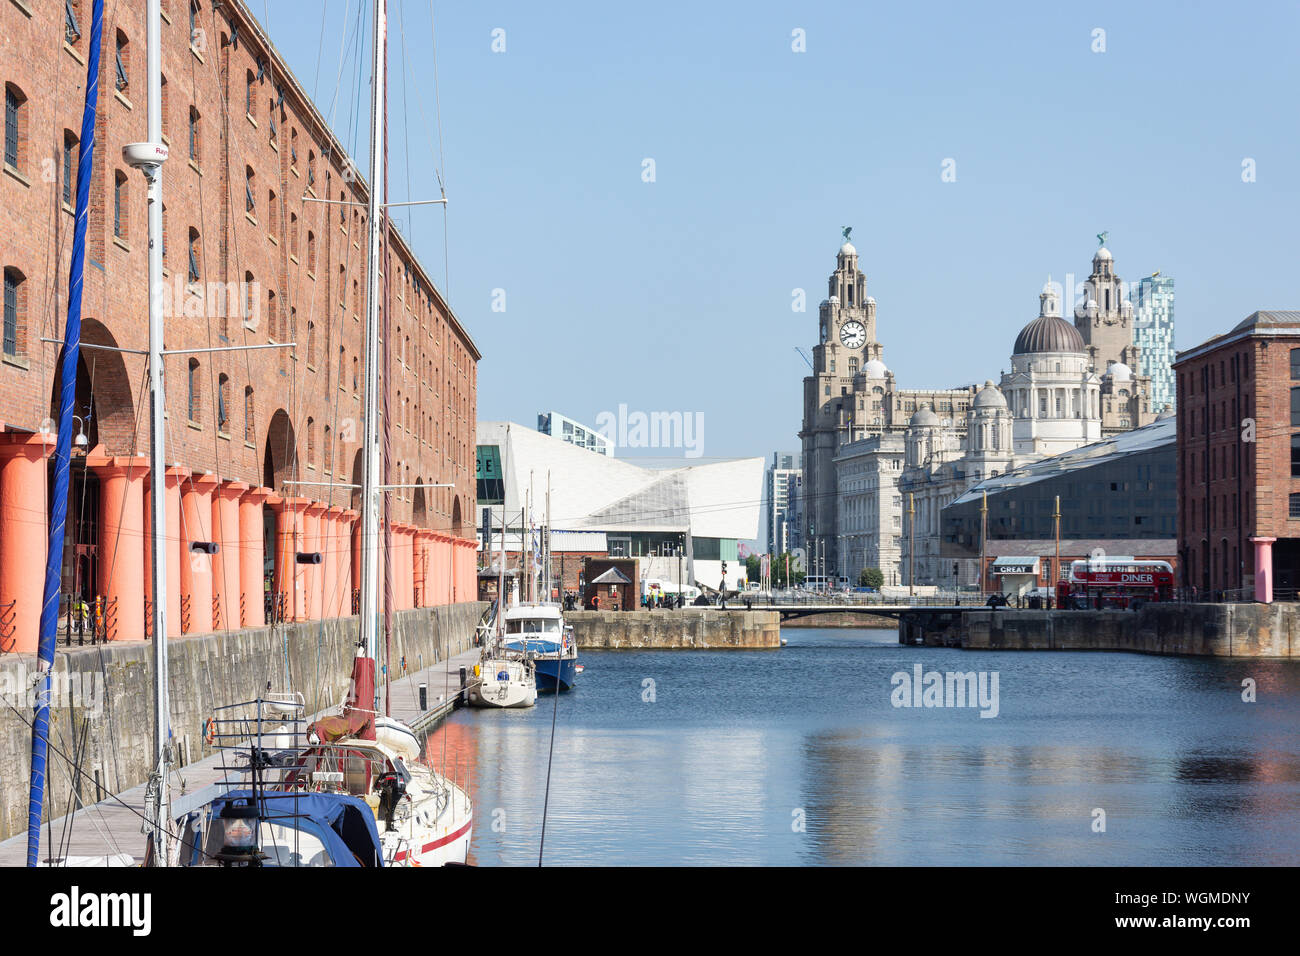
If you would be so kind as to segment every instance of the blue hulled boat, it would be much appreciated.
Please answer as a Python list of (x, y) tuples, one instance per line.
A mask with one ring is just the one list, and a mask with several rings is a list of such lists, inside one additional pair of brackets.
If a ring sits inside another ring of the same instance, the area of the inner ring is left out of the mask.
[(537, 691), (566, 691), (574, 687), (577, 671), (577, 648), (572, 627), (565, 624), (560, 606), (553, 603), (521, 603), (506, 610), (504, 645), (509, 653), (518, 654), (534, 661)]

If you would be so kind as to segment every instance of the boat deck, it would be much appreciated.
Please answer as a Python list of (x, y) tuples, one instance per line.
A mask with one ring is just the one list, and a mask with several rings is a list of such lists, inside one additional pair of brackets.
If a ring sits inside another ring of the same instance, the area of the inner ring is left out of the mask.
[[(73, 864), (103, 866), (115, 861), (107, 859), (121, 855), (141, 863), (146, 842), (142, 831), (146, 786), (142, 784), (95, 804), (86, 806), (70, 815), (48, 821), (41, 831), (41, 865), (49, 865), (51, 845), (56, 848), (59, 858), (73, 857)], [(474, 648), (395, 681), (391, 687), (391, 715), (419, 732), (430, 728), (457, 706), (460, 696), (460, 669), (463, 665), (469, 673), (479, 658), (479, 648)], [(174, 771), (172, 781), (172, 806), (182, 806), (188, 794), (193, 797), (225, 778), (221, 752)], [(0, 866), (25, 866), (28, 840), (25, 832), (0, 842)], [(426, 682), (428, 710), (419, 710), (418, 685)]]

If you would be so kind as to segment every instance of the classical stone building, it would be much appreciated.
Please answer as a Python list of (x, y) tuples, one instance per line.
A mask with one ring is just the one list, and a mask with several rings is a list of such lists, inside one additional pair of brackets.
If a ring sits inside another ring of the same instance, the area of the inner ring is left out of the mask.
[(1114, 271), (1112, 254), (1103, 246), (1094, 254), (1092, 274), (1085, 283), (1086, 293), (1075, 309), (1074, 320), (1092, 367), (1103, 379), (1101, 394), (1102, 435), (1109, 436), (1151, 423), (1160, 409), (1153, 404), (1151, 374), (1144, 366), (1141, 349), (1136, 343), (1133, 305), (1124, 294), (1124, 283)]
[[(846, 240), (837, 254), (836, 267), (828, 281), (828, 297), (819, 305), (819, 342), (813, 349), (813, 372), (804, 379), (803, 427), (800, 432), (804, 472), (801, 515), (803, 544), (811, 563), (813, 554), (819, 555), (830, 575), (855, 578), (862, 550), (842, 551), (838, 518), (839, 486), (835, 463), (842, 447), (887, 434), (901, 435), (914, 412), (927, 405), (959, 436), (964, 436), (966, 413), (976, 390), (972, 387), (949, 389), (901, 389), (883, 361), (883, 345), (877, 340), (876, 301), (866, 293), (866, 276), (859, 269), (856, 248)], [(851, 459), (863, 450), (844, 449)], [(884, 499), (893, 502), (892, 491)]]
[(878, 336), (875, 300), (868, 295), (854, 246), (843, 243), (819, 315), (819, 343), (814, 349), (814, 371), (804, 382), (804, 530), (809, 565), (852, 584), (863, 567), (880, 566), (887, 583), (916, 584), (949, 585), (974, 583), (974, 569), (966, 575), (941, 561), (940, 512), (976, 482), (1152, 422), (1151, 377), (1143, 370), (1141, 349), (1134, 344), (1133, 311), (1106, 247), (1097, 251), (1072, 323), (1063, 317), (1061, 289), (1049, 279), (1041, 293), (1039, 314), (1016, 335), (1009, 366), (998, 382), (952, 389), (903, 389), (885, 364)]

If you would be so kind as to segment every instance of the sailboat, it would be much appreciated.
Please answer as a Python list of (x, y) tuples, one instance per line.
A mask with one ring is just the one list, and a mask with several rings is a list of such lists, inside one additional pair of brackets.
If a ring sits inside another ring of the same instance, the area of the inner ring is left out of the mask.
[[(546, 518), (546, 533), (543, 537), (543, 553), (527, 580), (529, 599), (506, 610), (504, 616), (504, 632), (502, 643), (507, 653), (516, 658), (532, 662), (535, 668), (538, 689), (558, 692), (570, 690), (574, 685), (579, 668), (577, 661), (577, 644), (572, 626), (565, 623), (561, 607), (556, 601), (536, 601), (536, 573), (541, 572), (549, 593), (551, 580), (550, 561), (550, 499), (548, 478)], [(521, 551), (529, 551), (526, 545)]]
[[(472, 830), (473, 806), (465, 791), (422, 761), (419, 738), (409, 726), (379, 711), (375, 674), (378, 649), (379, 496), (390, 488), (380, 484), (379, 361), (380, 278), (388, 228), (384, 195), (386, 2), (376, 0), (374, 14), (365, 383), (361, 501), (362, 543), (360, 636), (353, 664), (351, 688), (340, 714), (311, 723), (305, 746), (298, 746), (300, 714), (285, 722), (286, 699), (256, 700), (222, 709), (235, 716), (209, 720), (210, 739), (226, 738), (221, 746), (246, 747), (245, 787), (225, 788), (205, 805), (186, 809), (180, 821), (171, 814), (168, 787), (172, 755), (168, 722), (165, 601), (152, 601), (155, 654), (155, 720), (156, 764), (148, 786), (146, 862), (156, 865), (431, 865), (466, 862)], [(161, 166), (167, 154), (161, 140), (160, 0), (148, 0), (148, 126), (151, 142), (125, 147), (127, 161), (144, 170), (148, 183), (151, 289), (161, 281)], [(164, 462), (162, 317), (158, 297), (150, 296), (151, 474), (162, 475)], [(166, 594), (166, 565), (159, 550), (164, 532), (163, 494), (152, 495), (151, 533), (153, 594)], [(102, 0), (95, 0), (96, 32), (102, 17)], [(171, 830), (179, 822), (185, 835), (176, 841)], [(267, 734), (263, 715), (277, 727)]]
[[(501, 557), (499, 566), (497, 598), (491, 625), (483, 629), (483, 649), (480, 662), (475, 667), (475, 682), (466, 690), (470, 706), (489, 708), (520, 708), (534, 706), (537, 694), (535, 666), (532, 660), (522, 655), (508, 655), (504, 647), (505, 567), (505, 519), (503, 510), (501, 541)], [(509, 445), (507, 428), (507, 450)]]

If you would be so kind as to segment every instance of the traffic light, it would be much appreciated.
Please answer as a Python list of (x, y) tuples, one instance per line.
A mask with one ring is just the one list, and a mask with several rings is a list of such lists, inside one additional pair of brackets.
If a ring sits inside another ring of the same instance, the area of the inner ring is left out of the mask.
[(725, 576), (727, 571), (727, 565), (725, 561), (723, 561), (721, 567), (722, 574)]

